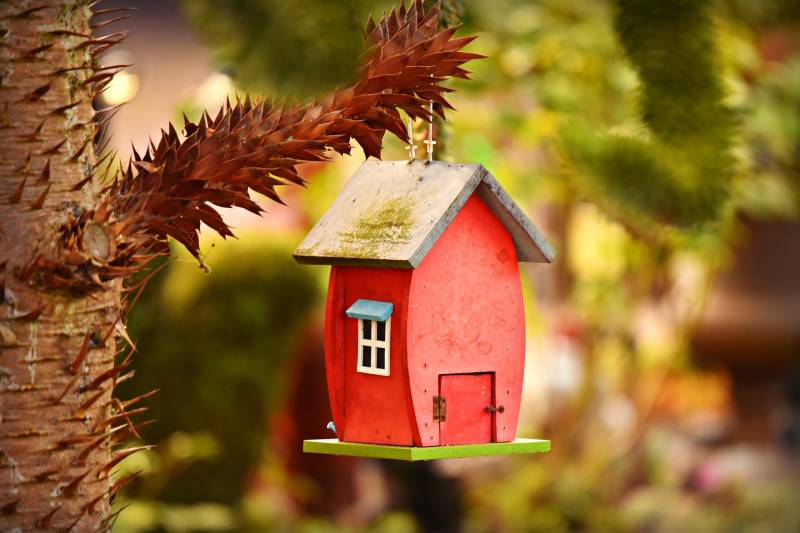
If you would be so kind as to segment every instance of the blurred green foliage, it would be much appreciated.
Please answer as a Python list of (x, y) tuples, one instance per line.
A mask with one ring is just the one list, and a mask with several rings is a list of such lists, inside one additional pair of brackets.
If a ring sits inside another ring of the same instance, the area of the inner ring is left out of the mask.
[(382, 6), (391, 5), (388, 1), (360, 0), (332, 1), (326, 0), (227, 0), (223, 2), (208, 0), (182, 0), (183, 7), (190, 20), (214, 49), (214, 58), (219, 68), (234, 77), (244, 89), (275, 95), (287, 99), (304, 99), (339, 86), (345, 85), (354, 78), (360, 57), (365, 50), (362, 29), (369, 13)]
[(587, 188), (586, 195), (611, 211), (631, 211), (641, 219), (687, 227), (719, 219), (727, 200), (734, 169), (732, 147), (734, 140), (734, 116), (723, 100), (725, 95), (717, 57), (717, 49), (711, 13), (711, 2), (692, 0), (673, 2), (656, 2), (644, 0), (617, 0), (614, 13), (614, 29), (627, 56), (636, 70), (641, 85), (639, 110), (642, 126), (623, 133), (597, 134), (581, 123), (564, 125), (562, 137), (568, 157), (577, 167), (577, 183)]
[(119, 387), (118, 396), (128, 399), (157, 386), (160, 392), (145, 402), (150, 409), (146, 417), (157, 421), (141, 429), (142, 436), (147, 442), (162, 443), (161, 475), (139, 485), (141, 496), (172, 502), (205, 502), (234, 503), (242, 497), (252, 468), (261, 462), (267, 441), (266, 421), (283, 397), (286, 369), (319, 294), (317, 281), (310, 269), (296, 268), (286, 239), (268, 242), (245, 238), (224, 243), (224, 254), (211, 247), (207, 261), (214, 273), (207, 276), (190, 257), (180, 252), (177, 260), (171, 261), (166, 271), (154, 279), (130, 314), (129, 327), (135, 337), (139, 353), (135, 354), (136, 378)]

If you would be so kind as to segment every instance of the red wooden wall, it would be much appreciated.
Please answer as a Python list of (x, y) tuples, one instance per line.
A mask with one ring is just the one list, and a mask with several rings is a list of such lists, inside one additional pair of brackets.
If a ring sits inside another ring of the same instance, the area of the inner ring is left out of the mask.
[[(412, 270), (333, 266), (331, 270), (326, 313), (326, 367), (331, 405), (338, 438), (345, 441), (385, 444), (412, 445), (411, 406), (408, 397), (405, 336), (408, 294)], [(346, 308), (360, 298), (394, 303), (390, 343), (390, 376), (381, 376), (357, 372), (358, 321), (345, 315)]]
[(414, 425), (415, 444), (424, 446), (439, 445), (439, 423), (432, 421), (433, 409), (432, 397), (438, 393), (440, 375), (452, 374), (494, 372), (495, 402), (504, 406), (504, 412), (485, 415), (492, 418), (494, 439), (499, 442), (513, 440), (517, 426), (524, 367), (525, 336), (523, 303), (516, 255), (512, 240), (507, 231), (478, 196), (473, 195), (414, 272), (411, 279), (407, 336), (410, 393), (417, 418)]

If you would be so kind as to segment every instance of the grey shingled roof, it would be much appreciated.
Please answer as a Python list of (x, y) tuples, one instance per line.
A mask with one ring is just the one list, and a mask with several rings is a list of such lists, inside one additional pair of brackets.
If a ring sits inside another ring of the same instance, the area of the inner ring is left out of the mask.
[(320, 219), (293, 254), (297, 262), (309, 264), (335, 264), (416, 268), (474, 191), (486, 203), (512, 236), (519, 262), (553, 262), (555, 251), (540, 232), (502, 188), (493, 176), (481, 164), (461, 164), (441, 162), (367, 160), (348, 182), (329, 210)]

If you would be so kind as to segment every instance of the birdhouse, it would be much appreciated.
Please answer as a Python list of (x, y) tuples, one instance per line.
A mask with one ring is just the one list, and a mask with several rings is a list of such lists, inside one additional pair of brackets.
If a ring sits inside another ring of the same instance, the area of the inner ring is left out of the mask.
[(409, 460), (549, 451), (549, 440), (516, 439), (525, 361), (525, 321), (518, 262), (552, 262), (556, 252), (483, 165), (416, 161), (365, 161), (332, 205), (293, 253), (299, 263), (331, 265), (326, 304), (325, 349), (327, 380), (336, 438), (304, 441), (306, 452), (382, 457)]

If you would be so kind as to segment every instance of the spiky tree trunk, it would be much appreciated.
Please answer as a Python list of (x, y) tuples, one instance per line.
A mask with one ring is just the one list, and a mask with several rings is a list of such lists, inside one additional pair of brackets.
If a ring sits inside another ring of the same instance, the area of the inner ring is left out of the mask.
[(110, 480), (112, 467), (141, 447), (112, 452), (113, 444), (135, 430), (128, 407), (143, 397), (122, 404), (111, 395), (126, 364), (115, 366), (116, 337), (124, 334), (125, 292), (134, 289), (129, 280), (155, 256), (168, 254), (167, 237), (175, 238), (199, 258), (199, 230), (202, 222), (225, 237), (232, 232), (211, 205), (261, 210), (248, 196), (251, 189), (279, 202), (278, 186), (303, 183), (296, 165), (327, 159), (330, 152), (349, 153), (352, 139), (361, 144), (368, 156), (380, 156), (382, 138), (387, 130), (404, 139), (406, 132), (399, 110), (429, 121), (428, 101), (441, 117), (448, 106), (441, 83), (449, 77), (468, 77), (460, 65), (479, 56), (460, 51), (475, 37), (454, 38), (455, 27), (438, 32), (438, 7), (426, 13), (420, 0), (387, 14), (377, 25), (370, 20), (367, 32), (371, 47), (358, 83), (312, 105), (292, 106), (246, 101), (224, 107), (215, 119), (206, 114), (196, 124), (186, 121), (183, 136), (171, 124), (158, 144), (137, 155), (106, 184), (98, 179), (93, 139), (110, 110), (93, 112), (91, 102), (116, 69), (97, 67), (95, 56), (125, 36), (93, 36), (89, 0), (0, 1), (0, 351), (0, 525), (3, 532), (53, 528), (84, 531), (108, 528), (110, 499), (126, 479)]
[[(113, 461), (110, 440), (115, 335), (114, 327), (120, 316), (121, 282), (115, 279), (104, 284), (103, 291), (81, 292), (36, 282), (29, 267), (37, 256), (55, 256), (55, 248), (64, 246), (62, 231), (70, 219), (94, 208), (101, 194), (100, 185), (92, 177), (95, 160), (92, 142), (95, 132), (92, 99), (96, 84), (93, 54), (97, 46), (89, 40), (91, 11), (85, 2), (70, 1), (47, 3), (22, 0), (0, 4), (0, 221), (0, 389), (0, 530), (9, 531), (54, 527), (84, 530), (102, 528), (109, 509), (110, 484), (108, 466)], [(101, 245), (85, 239), (74, 248), (102, 255)]]

